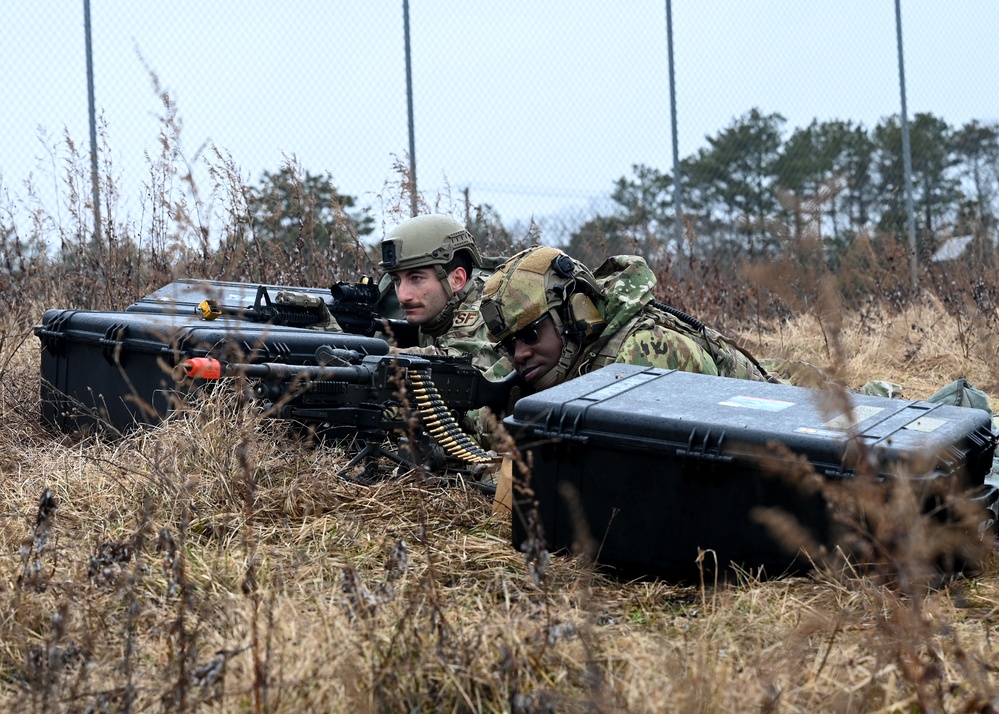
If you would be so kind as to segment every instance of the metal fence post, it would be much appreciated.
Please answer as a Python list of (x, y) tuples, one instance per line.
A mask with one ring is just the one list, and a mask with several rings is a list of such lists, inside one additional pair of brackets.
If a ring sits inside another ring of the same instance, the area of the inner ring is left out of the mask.
[(907, 113), (900, 6), (900, 0), (895, 0), (896, 27), (901, 105), (901, 121), (907, 222), (911, 279), (911, 288), (914, 294), (918, 289), (918, 260), (914, 216), (912, 178), (911, 149)]
[(675, 236), (677, 243), (677, 251), (682, 257), (683, 251), (683, 232), (681, 218), (682, 201), (680, 171), (678, 148), (677, 121), (673, 44), (673, 39), (671, 9), (671, 0), (666, 0), (668, 60), (669, 74), (669, 91), (671, 122), (674, 189)]
[(407, 93), (408, 123), (410, 164), (411, 204), (411, 216), (416, 216), (418, 211), (416, 162), (415, 155), (415, 136), (413, 98), (411, 57), (409, 12), (409, 0), (403, 0), (404, 24), (404, 42), (406, 77)]
[(86, 61), (89, 121), (92, 194), (94, 221), (94, 240), (99, 243), (101, 239), (101, 221), (98, 164), (98, 154), (96, 134), (96, 118), (93, 61), (92, 40), (89, 0), (84, 0), (84, 14)]

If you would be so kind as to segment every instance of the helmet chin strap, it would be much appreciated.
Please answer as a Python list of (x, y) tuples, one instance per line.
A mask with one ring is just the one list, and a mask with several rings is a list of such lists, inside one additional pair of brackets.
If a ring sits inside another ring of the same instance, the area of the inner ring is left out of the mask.
[(436, 264), (433, 267), (437, 276), (441, 283), (448, 297), (449, 301), (454, 297), (454, 294), (450, 284), (449, 277), (443, 266), (444, 265)]
[(469, 278), (463, 287), (456, 293), (452, 290), (450, 282), (442, 266), (434, 265), (435, 270), (448, 297), (446, 305), (437, 315), (420, 326), (421, 331), (432, 337), (440, 337), (451, 329), (456, 308), (465, 300), (472, 288), (472, 282)]
[(549, 312), (556, 330), (562, 342), (563, 347), (557, 364), (535, 382), (535, 387), (541, 390), (557, 385), (564, 381), (572, 365), (580, 351), (581, 345), (572, 340), (566, 338), (563, 328), (564, 324), (556, 310), (552, 308)]

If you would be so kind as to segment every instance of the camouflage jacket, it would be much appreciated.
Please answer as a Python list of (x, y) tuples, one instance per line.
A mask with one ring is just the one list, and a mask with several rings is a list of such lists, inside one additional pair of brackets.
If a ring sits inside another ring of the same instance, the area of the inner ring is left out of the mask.
[(495, 343), (490, 339), (487, 327), (479, 311), (482, 291), (488, 276), (477, 272), (472, 278), (471, 287), (461, 304), (455, 310), (451, 327), (448, 331), (437, 337), (427, 334), (421, 329), (419, 335), (419, 350), (409, 350), (429, 354), (456, 356), (467, 354), (471, 355), (473, 364), (483, 371), (488, 379), (495, 381), (501, 379), (514, 370), (510, 359), (497, 350)]
[(625, 363), (760, 381), (766, 381), (765, 373), (755, 359), (730, 339), (715, 330), (683, 319), (653, 304), (652, 290), (657, 279), (644, 260), (637, 256), (623, 255), (609, 258), (593, 273), (606, 296), (606, 303), (600, 307), (606, 326), (597, 341), (585, 346), (570, 372), (570, 378), (613, 363)]

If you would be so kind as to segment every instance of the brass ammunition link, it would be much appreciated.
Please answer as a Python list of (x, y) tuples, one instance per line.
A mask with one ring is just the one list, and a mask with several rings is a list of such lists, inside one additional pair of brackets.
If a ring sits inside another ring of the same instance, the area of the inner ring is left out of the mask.
[(485, 451), (470, 438), (459, 426), (431, 380), (430, 375), (421, 370), (410, 369), (408, 376), (417, 407), (427, 431), (445, 451), (448, 455), (462, 460), (468, 463), (488, 463), (497, 459)]

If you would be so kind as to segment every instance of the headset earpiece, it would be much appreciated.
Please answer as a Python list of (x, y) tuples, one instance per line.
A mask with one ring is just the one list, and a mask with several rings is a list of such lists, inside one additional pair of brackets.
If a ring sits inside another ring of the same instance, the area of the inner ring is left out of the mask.
[(551, 288), (562, 304), (560, 311), (564, 325), (564, 336), (579, 344), (583, 344), (602, 332), (606, 324), (588, 291), (592, 291), (594, 296), (599, 295), (599, 289), (588, 275), (586, 270), (579, 271), (576, 263), (569, 255), (562, 253), (552, 260), (551, 269), (556, 275), (568, 283), (564, 286), (555, 286)]
[(590, 297), (583, 292), (576, 292), (570, 296), (566, 306), (567, 334), (571, 334), (578, 342), (582, 343), (601, 333), (606, 326), (606, 322)]
[(573, 278), (576, 272), (574, 261), (567, 255), (563, 253), (557, 256), (552, 262), (552, 270), (560, 277), (564, 279), (569, 279)]

